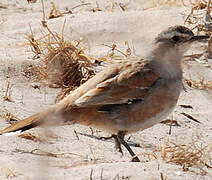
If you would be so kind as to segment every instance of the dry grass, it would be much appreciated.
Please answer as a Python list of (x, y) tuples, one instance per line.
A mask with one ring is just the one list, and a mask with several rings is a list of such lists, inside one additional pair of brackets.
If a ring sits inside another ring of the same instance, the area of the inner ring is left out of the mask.
[(187, 170), (189, 167), (196, 166), (198, 167), (203, 166), (209, 167), (205, 161), (205, 156), (207, 156), (206, 151), (205, 151), (207, 147), (202, 148), (198, 148), (192, 144), (177, 144), (173, 142), (169, 143), (165, 143), (161, 149), (161, 153), (162, 157), (166, 162), (170, 163), (174, 163), (182, 166), (184, 170)]
[(188, 79), (184, 78), (184, 80), (188, 85), (189, 86), (197, 89), (204, 90), (210, 90), (208, 89), (212, 90), (212, 81), (205, 82), (204, 78), (202, 77), (199, 81), (191, 80), (193, 79)]
[(15, 122), (21, 120), (15, 116), (15, 115), (8, 111), (4, 112), (6, 113), (0, 114), (0, 118), (1, 118), (10, 123)]
[(63, 16), (63, 15), (58, 9), (57, 10), (55, 5), (52, 1), (50, 11), (48, 18), (48, 19), (57, 18)]
[(40, 136), (34, 135), (31, 133), (24, 133), (19, 135), (18, 136), (18, 137), (29, 140), (36, 142), (44, 142), (47, 140), (45, 139)]
[(210, 5), (209, 1), (208, 3), (204, 1), (200, 0), (197, 0), (193, 2), (190, 2), (191, 7), (190, 12), (187, 16), (186, 14), (185, 17), (184, 24), (190, 27), (192, 28), (190, 29), (197, 29), (198, 32), (204, 31), (202, 32), (206, 33), (210, 33), (205, 25), (205, 14), (210, 14)]
[[(193, 30), (196, 29), (197, 33), (200, 34), (205, 34), (210, 36), (212, 33), (212, 19), (210, 15), (211, 9), (211, 0), (206, 1), (200, 0), (195, 0), (194, 2), (190, 1), (191, 8), (190, 9), (190, 13), (185, 15), (184, 19), (184, 24)], [(212, 57), (212, 48), (211, 50), (212, 45), (211, 44), (212, 40), (211, 38), (208, 42), (208, 46), (206, 51), (207, 53), (207, 57), (210, 58)], [(191, 55), (191, 59), (198, 58), (199, 58), (205, 53), (200, 53), (202, 54)]]
[(39, 156), (53, 157), (57, 158), (61, 157), (70, 158), (73, 156), (76, 156), (81, 158), (85, 158), (84, 156), (74, 153), (69, 152), (67, 153), (54, 153), (41, 150), (36, 148), (36, 149), (31, 150), (33, 151), (27, 151), (19, 149), (17, 149), (14, 151), (12, 151), (16, 153), (27, 154), (31, 154)]
[(2, 90), (2, 97), (4, 101), (13, 102), (12, 98), (11, 100), (11, 95), (12, 85), (8, 82), (7, 81), (7, 85), (5, 90)]
[[(51, 1), (51, 5), (49, 15), (47, 17), (48, 19), (57, 18), (58, 18), (66, 14), (71, 14), (74, 12), (72, 11), (82, 6), (87, 6), (92, 4), (90, 3), (82, 3), (69, 9), (68, 9), (64, 12), (62, 12), (56, 8), (55, 4), (52, 2)], [(99, 11), (99, 9), (96, 9), (96, 11)], [(94, 12), (94, 7), (93, 10)]]
[(92, 63), (90, 63), (88, 58), (82, 53), (83, 52), (71, 43), (67, 42), (62, 42), (57, 44), (59, 45), (57, 46), (52, 46), (50, 43), (48, 46), (48, 52), (44, 59), (42, 60), (43, 62), (42, 66), (39, 67), (40, 77), (42, 79), (48, 79), (50, 85), (57, 85), (60, 87), (67, 87), (72, 88), (78, 86), (79, 86), (93, 75), (94, 75), (94, 71), (92, 68)]
[(14, 153), (25, 154), (30, 154), (38, 156), (50, 157), (57, 158), (62, 158), (69, 159), (67, 158), (73, 159), (73, 157), (77, 157), (81, 160), (77, 160), (76, 162), (72, 162), (71, 164), (68, 164), (64, 161), (62, 161), (62, 164), (58, 165), (53, 165), (53, 167), (56, 167), (64, 169), (72, 168), (77, 167), (92, 165), (102, 163), (101, 161), (93, 156), (94, 157), (90, 158), (87, 156), (82, 155), (70, 152), (64, 153), (54, 153), (41, 150), (36, 148), (31, 151), (27, 151), (19, 149), (17, 149), (14, 151), (13, 151)]
[(151, 152), (147, 152), (140, 154), (138, 154), (138, 156), (142, 156), (144, 161), (150, 161), (154, 159), (162, 158), (165, 162), (169, 163), (173, 163), (182, 166), (182, 167), (184, 171), (188, 171), (191, 167), (199, 168), (200, 169), (202, 174), (206, 174), (207, 172), (206, 170), (212, 168), (212, 148), (211, 144), (203, 147), (201, 141), (198, 136), (197, 140), (184, 144), (185, 143), (178, 143), (170, 141), (166, 141), (162, 146), (155, 150)]
[(57, 101), (63, 98), (67, 92), (69, 92), (79, 86), (86, 81), (95, 74), (93, 67), (94, 63), (91, 62), (90, 58), (85, 55), (83, 50), (80, 46), (81, 41), (70, 41), (64, 40), (64, 36), (53, 32), (47, 27), (47, 33), (39, 38), (35, 38), (32, 32), (28, 37), (28, 41), (32, 51), (36, 55), (33, 57), (38, 57), (42, 56), (39, 65), (30, 67), (25, 70), (25, 76), (29, 77), (31, 76), (35, 77), (36, 80), (45, 82), (51, 87), (59, 87), (63, 89), (60, 95), (58, 96)]
[(1, 173), (4, 174), (5, 178), (8, 179), (12, 179), (18, 177), (19, 174), (20, 176), (20, 174), (16, 172), (13, 168), (1, 168)]

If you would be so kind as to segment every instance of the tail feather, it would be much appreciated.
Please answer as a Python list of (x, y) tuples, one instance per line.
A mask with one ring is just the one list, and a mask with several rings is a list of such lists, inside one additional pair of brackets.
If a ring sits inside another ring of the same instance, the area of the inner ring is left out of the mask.
[(2, 130), (0, 130), (0, 135), (8, 133), (20, 131), (21, 132), (28, 130), (44, 123), (50, 116), (51, 115), (55, 112), (55, 110), (54, 108), (50, 108), (48, 109), (43, 111), (32, 116), (17, 122)]

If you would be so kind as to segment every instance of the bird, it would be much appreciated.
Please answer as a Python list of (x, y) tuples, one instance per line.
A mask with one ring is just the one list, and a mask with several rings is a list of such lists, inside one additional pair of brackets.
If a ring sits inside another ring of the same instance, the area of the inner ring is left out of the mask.
[(135, 154), (128, 144), (124, 139), (125, 135), (144, 130), (162, 121), (172, 112), (176, 105), (182, 88), (182, 70), (181, 63), (184, 54), (193, 42), (197, 41), (206, 40), (210, 36), (202, 35), (195, 35), (189, 28), (179, 25), (170, 27), (159, 33), (152, 43), (152, 48), (148, 55), (144, 58), (131, 58), (114, 63), (106, 67), (79, 87), (73, 91), (65, 98), (56, 104), (42, 111), (27, 118), (14, 123), (8, 127), (0, 131), (0, 135), (5, 134), (25, 131), (35, 127), (44, 125), (48, 126), (68, 124), (79, 124), (99, 129), (110, 133), (115, 140), (116, 147), (122, 152), (121, 145), (125, 147), (132, 157), (132, 161), (137, 162), (141, 161)]

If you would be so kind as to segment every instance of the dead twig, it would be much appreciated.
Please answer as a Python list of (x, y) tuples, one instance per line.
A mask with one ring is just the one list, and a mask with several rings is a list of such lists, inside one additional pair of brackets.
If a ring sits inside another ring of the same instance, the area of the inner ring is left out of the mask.
[(190, 105), (179, 105), (180, 107), (185, 108), (193, 109), (194, 108)]
[(171, 126), (169, 125), (174, 126), (180, 126), (180, 124), (175, 120), (167, 119), (163, 121), (160, 123), (168, 125)]
[(45, 11), (44, 2), (45, 1), (41, 0), (42, 6), (42, 12), (43, 16), (41, 22), (43, 26), (44, 27), (48, 26), (47, 25)]
[(4, 101), (13, 102), (13, 100), (11, 98), (11, 92), (12, 86), (8, 81), (7, 83), (6, 90), (5, 91), (1, 91), (3, 92), (2, 97)]
[(115, 42), (112, 46), (104, 44), (101, 45), (111, 48), (112, 54), (111, 52), (110, 56), (114, 56), (114, 51), (116, 51), (120, 53), (126, 57), (127, 57), (127, 54), (126, 54), (120, 50), (116, 48), (116, 45)]
[(48, 19), (57, 18), (63, 16), (63, 14), (57, 9), (56, 8), (54, 3), (52, 1), (51, 5), (50, 12), (48, 16)]
[(202, 123), (190, 115), (186, 113), (182, 112), (184, 113), (180, 113), (185, 116), (191, 120), (192, 120), (198, 123)]
[(78, 156), (84, 158), (84, 156), (74, 153), (69, 153), (71, 152), (65, 153), (53, 153), (44, 151), (36, 148), (36, 149), (31, 150), (33, 151), (27, 151), (19, 149), (14, 149), (16, 150), (12, 152), (18, 153), (16, 152), (26, 154), (31, 154), (41, 156), (56, 157), (54, 158), (60, 157), (64, 157), (64, 155), (67, 159), (68, 156), (66, 155), (71, 155)]

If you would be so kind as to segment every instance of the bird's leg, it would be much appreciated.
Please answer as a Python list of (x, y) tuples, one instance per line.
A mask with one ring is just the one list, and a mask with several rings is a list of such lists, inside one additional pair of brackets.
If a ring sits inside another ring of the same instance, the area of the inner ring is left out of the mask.
[(115, 143), (115, 147), (122, 155), (123, 153), (123, 151), (122, 150), (120, 141), (118, 140), (118, 136), (116, 135), (112, 135), (113, 139), (114, 138)]
[(138, 158), (127, 143), (128, 142), (124, 141), (125, 132), (122, 131), (118, 132), (117, 138), (119, 143), (119, 144), (121, 150), (121, 145), (120, 144), (123, 144), (124, 146), (128, 151), (132, 157), (133, 157), (132, 162), (140, 162), (139, 158)]

